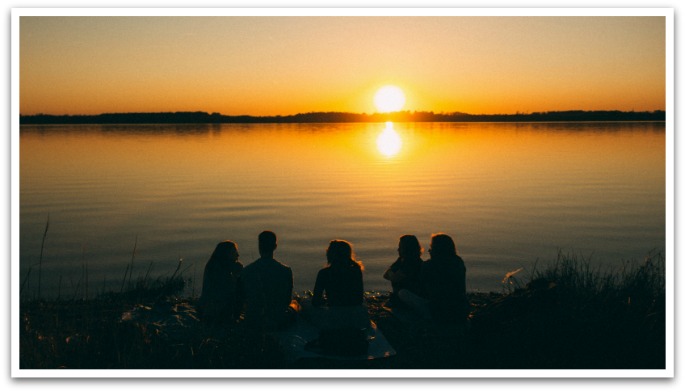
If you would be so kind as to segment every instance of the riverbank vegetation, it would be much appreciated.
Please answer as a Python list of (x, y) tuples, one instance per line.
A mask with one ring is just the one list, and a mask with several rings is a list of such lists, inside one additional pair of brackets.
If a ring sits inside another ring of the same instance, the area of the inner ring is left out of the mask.
[(558, 259), (545, 266), (537, 265), (524, 282), (515, 271), (505, 275), (503, 282), (506, 288), (497, 293), (470, 293), (471, 310), (470, 327), (464, 334), (430, 324), (408, 325), (391, 314), (383, 305), (389, 293), (368, 292), (366, 296), (371, 317), (398, 353), (392, 357), (364, 361), (315, 359), (288, 362), (276, 339), (247, 329), (241, 322), (230, 325), (210, 325), (198, 320), (195, 311), (195, 299), (178, 296), (189, 281), (178, 273), (163, 279), (142, 278), (134, 285), (136, 290), (102, 294), (91, 300), (49, 300), (27, 299), (20, 303), (20, 337), (19, 368), (24, 369), (273, 369), (293, 368), (432, 369), (664, 369), (666, 362), (666, 304), (664, 258), (661, 254), (650, 255), (643, 261), (624, 262), (621, 269), (603, 271), (572, 255), (559, 254)]

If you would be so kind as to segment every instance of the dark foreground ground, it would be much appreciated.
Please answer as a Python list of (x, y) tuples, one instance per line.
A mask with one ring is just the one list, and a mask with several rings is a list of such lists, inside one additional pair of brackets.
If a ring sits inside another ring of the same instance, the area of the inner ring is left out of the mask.
[(202, 369), (241, 368), (264, 369), (344, 369), (659, 369), (665, 368), (665, 299), (662, 288), (645, 285), (653, 279), (638, 276), (627, 283), (608, 285), (604, 283), (592, 290), (559, 276), (540, 277), (508, 293), (471, 293), (471, 328), (464, 334), (428, 325), (405, 325), (381, 306), (388, 298), (388, 293), (367, 293), (370, 315), (397, 352), (394, 356), (369, 361), (307, 360), (287, 362), (275, 339), (248, 329), (240, 323), (228, 326), (214, 326), (198, 321), (195, 317), (193, 300), (180, 299), (163, 291), (158, 292), (113, 294), (89, 300), (51, 301), (30, 301), (22, 303), (20, 310), (20, 369)]

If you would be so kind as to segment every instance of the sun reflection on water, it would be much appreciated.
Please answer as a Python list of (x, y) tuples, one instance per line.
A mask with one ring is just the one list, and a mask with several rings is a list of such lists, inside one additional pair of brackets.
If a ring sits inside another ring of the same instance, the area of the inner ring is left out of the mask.
[(379, 134), (376, 140), (377, 147), (380, 153), (387, 157), (392, 157), (398, 154), (401, 149), (402, 145), (402, 140), (400, 136), (394, 129), (392, 122), (386, 122), (386, 126), (384, 130)]

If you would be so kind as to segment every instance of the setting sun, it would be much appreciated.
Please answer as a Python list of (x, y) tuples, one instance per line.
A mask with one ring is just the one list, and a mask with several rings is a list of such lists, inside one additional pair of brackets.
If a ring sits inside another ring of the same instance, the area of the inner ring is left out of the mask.
[(374, 103), (379, 112), (392, 112), (401, 110), (405, 103), (405, 96), (402, 90), (399, 87), (388, 85), (379, 89), (374, 96)]

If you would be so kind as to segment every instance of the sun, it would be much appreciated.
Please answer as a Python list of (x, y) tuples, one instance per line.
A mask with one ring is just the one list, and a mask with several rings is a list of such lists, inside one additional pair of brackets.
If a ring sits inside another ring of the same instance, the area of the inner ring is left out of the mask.
[(405, 96), (403, 92), (399, 87), (391, 85), (387, 85), (380, 88), (376, 93), (374, 97), (374, 102), (378, 111), (385, 113), (398, 111), (402, 109), (405, 103)]

